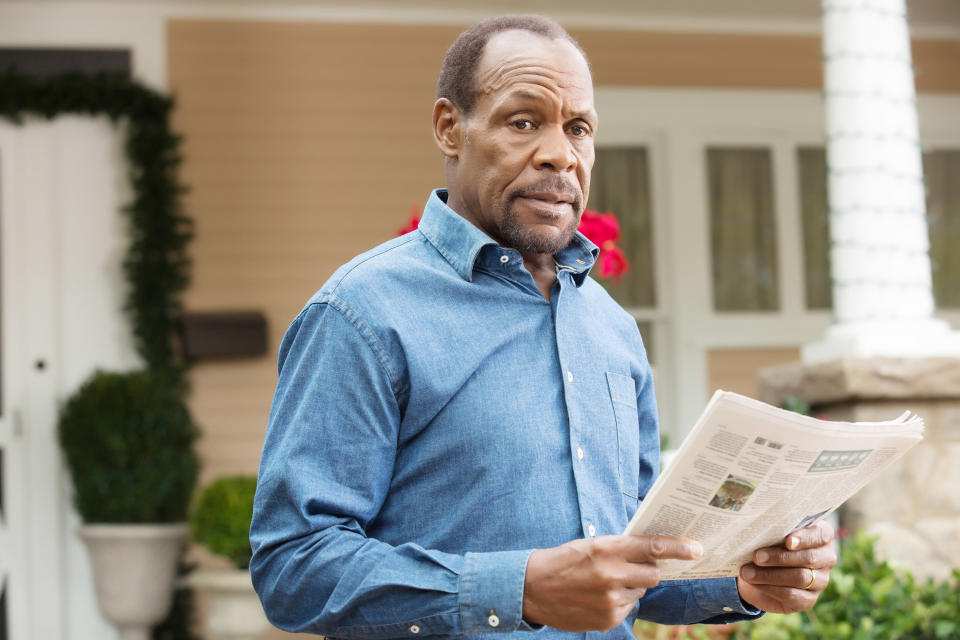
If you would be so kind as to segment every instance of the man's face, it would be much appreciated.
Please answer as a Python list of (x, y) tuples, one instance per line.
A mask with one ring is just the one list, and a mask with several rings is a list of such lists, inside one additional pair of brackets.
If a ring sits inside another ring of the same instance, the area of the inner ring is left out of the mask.
[(488, 41), (473, 82), (479, 93), (473, 111), (462, 120), (451, 184), (450, 206), (502, 244), (524, 253), (553, 254), (565, 247), (574, 234), (587, 199), (594, 156), (594, 134), (597, 124), (590, 71), (581, 53), (567, 40), (551, 40), (526, 31), (513, 30), (496, 34)]

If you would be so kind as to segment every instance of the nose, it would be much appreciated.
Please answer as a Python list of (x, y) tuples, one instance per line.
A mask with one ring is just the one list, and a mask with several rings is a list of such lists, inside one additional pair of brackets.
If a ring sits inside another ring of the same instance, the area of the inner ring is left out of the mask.
[(562, 127), (550, 127), (544, 130), (534, 160), (536, 168), (551, 169), (562, 172), (570, 171), (576, 168), (578, 160), (573, 147), (566, 133)]

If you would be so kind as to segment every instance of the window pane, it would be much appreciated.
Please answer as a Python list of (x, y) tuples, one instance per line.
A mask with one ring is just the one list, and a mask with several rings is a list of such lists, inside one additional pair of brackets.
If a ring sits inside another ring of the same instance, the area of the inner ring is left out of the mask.
[(776, 234), (773, 198), (771, 150), (763, 148), (708, 148), (707, 153), (709, 184), (714, 306), (717, 311), (761, 311), (779, 309), (779, 301)]
[(929, 223), (930, 253), (934, 294), (937, 308), (960, 308), (960, 240), (960, 148), (925, 153), (923, 161), (927, 188), (927, 211)]
[(826, 158), (825, 149), (821, 147), (802, 147), (797, 149), (798, 179), (800, 191), (800, 203), (803, 237), (803, 251), (805, 270), (805, 299), (807, 309), (832, 309), (832, 289), (830, 277), (830, 249)]
[(650, 189), (647, 150), (641, 147), (627, 148), (601, 148), (596, 150), (596, 158), (593, 170), (588, 208), (601, 212), (611, 211), (616, 214), (620, 223), (621, 239), (620, 243), (630, 264), (630, 269), (618, 284), (607, 282), (610, 293), (624, 306), (655, 307), (656, 301), (653, 265), (652, 217), (650, 203)]

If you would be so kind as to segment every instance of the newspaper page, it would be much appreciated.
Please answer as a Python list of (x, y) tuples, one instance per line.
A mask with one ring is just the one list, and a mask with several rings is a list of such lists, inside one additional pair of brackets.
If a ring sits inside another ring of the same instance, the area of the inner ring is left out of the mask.
[(705, 553), (696, 561), (660, 560), (661, 580), (692, 579), (736, 576), (758, 548), (780, 544), (787, 534), (823, 519), (922, 439), (923, 420), (908, 411), (893, 421), (852, 423), (824, 421), (777, 408), (736, 393), (717, 391), (667, 468), (658, 479), (625, 530), (625, 534), (684, 536), (701, 542)]

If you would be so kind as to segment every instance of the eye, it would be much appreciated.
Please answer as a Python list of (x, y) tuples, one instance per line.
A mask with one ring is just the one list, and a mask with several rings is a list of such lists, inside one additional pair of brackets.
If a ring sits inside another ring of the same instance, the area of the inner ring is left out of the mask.
[(586, 126), (578, 124), (575, 124), (570, 126), (568, 130), (570, 134), (576, 137), (580, 138), (588, 136), (590, 132)]
[(530, 130), (534, 128), (533, 122), (527, 119), (519, 119), (511, 122), (511, 126), (518, 130), (523, 131)]

